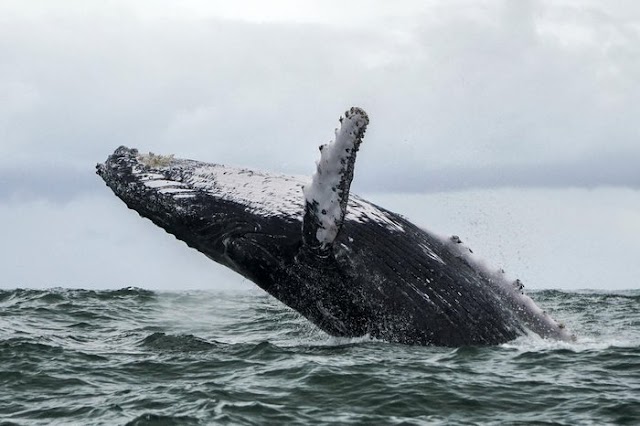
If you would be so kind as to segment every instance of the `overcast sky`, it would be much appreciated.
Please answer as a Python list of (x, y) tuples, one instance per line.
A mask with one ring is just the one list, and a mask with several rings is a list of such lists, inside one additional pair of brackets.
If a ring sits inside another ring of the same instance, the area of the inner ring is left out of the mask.
[[(125, 268), (119, 253), (147, 242), (157, 250), (156, 230), (120, 205), (94, 174), (94, 165), (120, 145), (195, 159), (305, 175), (312, 174), (318, 145), (328, 141), (341, 113), (353, 104), (364, 108), (372, 119), (358, 161), (354, 191), (389, 195), (404, 193), (428, 194), (518, 188), (530, 195), (545, 187), (553, 195), (577, 187), (572, 199), (602, 196), (608, 187), (628, 203), (614, 207), (630, 213), (623, 231), (632, 240), (640, 236), (634, 211), (640, 196), (640, 127), (640, 3), (635, 1), (552, 0), (348, 1), (170, 1), (0, 0), (0, 220), (0, 257), (5, 275), (0, 286), (65, 284), (84, 285), (107, 262), (114, 273), (99, 283), (126, 274), (139, 283), (145, 276)], [(175, 269), (192, 268), (193, 282), (203, 275), (199, 259), (181, 254), (185, 247), (171, 243), (169, 249), (139, 259), (144, 269), (169, 257), (181, 258)], [(602, 234), (620, 211), (602, 211)], [(73, 263), (80, 253), (92, 258), (80, 272)], [(179, 275), (159, 270), (168, 282)], [(67, 242), (50, 247), (64, 234)], [(638, 244), (624, 247), (627, 252), (640, 249)]]

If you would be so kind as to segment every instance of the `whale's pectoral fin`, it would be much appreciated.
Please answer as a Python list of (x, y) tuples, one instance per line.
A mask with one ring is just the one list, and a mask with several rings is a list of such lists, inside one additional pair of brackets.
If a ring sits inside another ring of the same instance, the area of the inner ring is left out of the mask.
[(351, 107), (340, 120), (340, 127), (335, 130), (335, 139), (329, 143), (320, 147), (321, 156), (311, 182), (303, 188), (305, 200), (305, 208), (302, 231), (302, 238), (304, 247), (314, 253), (320, 255), (328, 255), (332, 245), (341, 229), (346, 212), (350, 187), (353, 177), (356, 155), (369, 122), (367, 114), (361, 108)]

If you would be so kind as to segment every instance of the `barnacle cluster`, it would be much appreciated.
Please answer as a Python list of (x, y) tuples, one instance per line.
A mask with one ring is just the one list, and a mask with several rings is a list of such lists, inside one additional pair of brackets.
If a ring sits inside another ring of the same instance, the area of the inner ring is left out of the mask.
[(154, 168), (163, 167), (170, 165), (174, 158), (174, 154), (166, 155), (158, 155), (151, 152), (147, 154), (142, 154), (138, 155), (138, 160), (146, 166)]

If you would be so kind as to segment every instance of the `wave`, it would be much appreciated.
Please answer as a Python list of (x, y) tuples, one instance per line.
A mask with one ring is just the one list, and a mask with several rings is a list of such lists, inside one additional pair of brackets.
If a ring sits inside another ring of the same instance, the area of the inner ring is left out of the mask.
[[(160, 294), (197, 296), (201, 294), (222, 294), (217, 290), (163, 291), (152, 290), (134, 286), (130, 286), (114, 289), (97, 290), (93, 289), (69, 288), (56, 286), (43, 289), (34, 289), (17, 287), (13, 289), (0, 289), (0, 301), (15, 297), (29, 299), (43, 297), (52, 299), (81, 298), (85, 297), (90, 298), (143, 297), (155, 297)], [(552, 289), (528, 289), (528, 293), (547, 296), (597, 295), (619, 297), (640, 297), (640, 289), (613, 290), (597, 289), (580, 289), (574, 290)], [(228, 291), (223, 294), (235, 294), (240, 297), (255, 298), (255, 293), (248, 291)], [(263, 309), (269, 310), (268, 306)]]
[(160, 425), (165, 426), (198, 425), (202, 424), (198, 418), (187, 416), (180, 416), (162, 415), (151, 413), (145, 413), (126, 423), (126, 426), (156, 426)]
[(24, 424), (301, 424), (336, 423), (353, 424), (550, 423), (573, 424), (634, 424), (640, 416), (640, 398), (636, 389), (640, 379), (640, 292), (571, 292), (548, 290), (531, 292), (537, 302), (563, 320), (578, 336), (577, 342), (555, 342), (528, 335), (501, 346), (450, 348), (408, 346), (373, 340), (366, 337), (350, 339), (328, 337), (293, 311), (263, 293), (161, 292), (129, 288), (105, 291), (79, 290), (0, 290), (0, 403), (3, 421)]
[(57, 287), (46, 289), (32, 289), (20, 288), (8, 290), (0, 290), (0, 302), (8, 302), (13, 301), (17, 302), (32, 301), (39, 301), (45, 303), (57, 303), (70, 300), (79, 300), (96, 299), (100, 300), (119, 299), (125, 298), (143, 300), (148, 299), (152, 299), (156, 296), (156, 292), (136, 287), (127, 287), (115, 290), (99, 290), (69, 289)]
[(219, 346), (219, 344), (210, 342), (190, 334), (184, 335), (169, 335), (162, 332), (156, 332), (142, 339), (142, 341), (138, 344), (143, 347), (161, 351), (177, 351), (181, 352), (204, 351), (213, 349)]

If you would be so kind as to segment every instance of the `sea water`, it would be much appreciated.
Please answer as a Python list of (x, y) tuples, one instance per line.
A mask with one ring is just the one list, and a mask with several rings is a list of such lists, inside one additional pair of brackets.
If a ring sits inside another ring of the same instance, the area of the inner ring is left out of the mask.
[(49, 290), (0, 290), (0, 424), (161, 425), (237, 424), (242, 425), (283, 424), (594, 424), (640, 424), (640, 291), (606, 292), (583, 291), (573, 292), (547, 291), (529, 292), (535, 301), (578, 335), (575, 343), (548, 341), (531, 335), (500, 346), (451, 348), (408, 346), (361, 338), (343, 339), (329, 337), (286, 306), (257, 289), (233, 292), (155, 292), (137, 288), (103, 291), (54, 288)]

